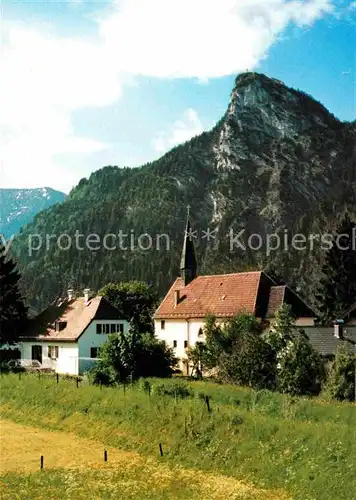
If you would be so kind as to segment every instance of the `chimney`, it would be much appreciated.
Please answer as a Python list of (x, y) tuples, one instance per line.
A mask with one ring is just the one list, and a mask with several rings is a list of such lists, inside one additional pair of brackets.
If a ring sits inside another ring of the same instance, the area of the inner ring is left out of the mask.
[(85, 289), (84, 290), (84, 294), (85, 302), (87, 303), (89, 300), (89, 296), (90, 290), (91, 289), (87, 288)]
[(73, 289), (68, 289), (67, 292), (68, 300), (71, 301), (73, 299), (74, 291)]
[(180, 298), (180, 290), (175, 290), (174, 293), (174, 306), (176, 307), (178, 305)]
[(336, 320), (334, 323), (334, 336), (339, 339), (342, 339), (343, 337), (343, 325), (344, 321), (342, 320)]

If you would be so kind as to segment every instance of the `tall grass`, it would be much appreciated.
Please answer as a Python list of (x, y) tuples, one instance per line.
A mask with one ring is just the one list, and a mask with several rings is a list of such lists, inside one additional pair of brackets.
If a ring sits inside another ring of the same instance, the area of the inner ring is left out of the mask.
[[(78, 389), (73, 381), (61, 379), (58, 385), (53, 377), (39, 378), (32, 376), (4, 375), (1, 381), (2, 417), (26, 424), (73, 432), (80, 436), (94, 438), (108, 445), (137, 451), (144, 454), (158, 456), (158, 444), (162, 443), (165, 461), (209, 471), (214, 471), (250, 481), (262, 488), (282, 489), (290, 493), (293, 498), (303, 500), (354, 499), (356, 490), (356, 406), (352, 404), (332, 403), (304, 398), (293, 398), (265, 391), (256, 392), (251, 390), (203, 382), (187, 383), (183, 393), (175, 381), (163, 381), (166, 390), (162, 390), (162, 380), (149, 379), (146, 383), (124, 388), (101, 388), (82, 384)], [(209, 395), (211, 411), (209, 413), (205, 399)]]

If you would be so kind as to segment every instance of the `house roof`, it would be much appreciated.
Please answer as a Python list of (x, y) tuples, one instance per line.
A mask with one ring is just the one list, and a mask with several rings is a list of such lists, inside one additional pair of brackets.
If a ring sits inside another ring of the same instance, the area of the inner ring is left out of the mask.
[[(187, 319), (190, 318), (202, 318), (209, 314), (219, 317), (232, 317), (239, 313), (247, 313), (254, 314), (255, 312), (259, 286), (262, 273), (261, 271), (250, 272), (204, 276), (198, 276), (185, 287), (182, 278), (177, 278), (154, 315), (154, 319), (167, 318)], [(175, 291), (180, 290), (180, 300), (175, 307)]]
[[(72, 300), (64, 299), (57, 300), (41, 313), (31, 320), (27, 335), (20, 339), (23, 341), (37, 339), (35, 340), (58, 341), (76, 341), (94, 319), (104, 320), (121, 319), (119, 311), (103, 297), (92, 297), (87, 303), (85, 298), (77, 298)], [(60, 331), (55, 330), (55, 322), (66, 322), (66, 327)]]
[(310, 342), (315, 350), (323, 356), (331, 356), (335, 355), (337, 348), (343, 345), (350, 347), (351, 351), (356, 354), (356, 332), (348, 331), (346, 330), (344, 334), (344, 338), (340, 339), (334, 336), (333, 329), (331, 328), (324, 328), (308, 327), (303, 329), (303, 330), (309, 338)]
[(285, 296), (286, 287), (287, 286), (284, 285), (280, 286), (273, 286), (270, 288), (270, 292), (267, 311), (267, 317), (273, 317), (278, 309), (283, 305)]
[(273, 286), (270, 288), (270, 292), (267, 311), (267, 318), (273, 317), (278, 309), (284, 304), (288, 304), (292, 306), (292, 310), (294, 314), (298, 317), (307, 317), (316, 318), (316, 313), (300, 298), (298, 294), (291, 289), (286, 285), (279, 285), (277, 286)]

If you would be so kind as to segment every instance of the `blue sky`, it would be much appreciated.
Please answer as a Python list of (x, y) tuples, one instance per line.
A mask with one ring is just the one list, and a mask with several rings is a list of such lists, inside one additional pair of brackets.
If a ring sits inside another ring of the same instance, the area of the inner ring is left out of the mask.
[(2, 4), (2, 80), (0, 89), (2, 113), (0, 119), (2, 138), (1, 187), (36, 187), (45, 185), (68, 192), (82, 177), (105, 165), (136, 166), (159, 157), (174, 145), (212, 127), (225, 112), (236, 75), (247, 69), (264, 73), (311, 94), (342, 120), (354, 120), (356, 113), (356, 2), (324, 0), (311, 1), (285, 0), (199, 0), (122, 0), (114, 2), (88, 2), (84, 0), (28, 1), (5, 0)]

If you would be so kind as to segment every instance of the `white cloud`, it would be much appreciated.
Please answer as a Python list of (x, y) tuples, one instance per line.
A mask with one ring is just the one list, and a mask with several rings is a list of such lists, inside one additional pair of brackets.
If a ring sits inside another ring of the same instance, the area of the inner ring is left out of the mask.
[(290, 1), (280, 0), (222, 0), (216, 1), (194, 0), (122, 0), (117, 3), (118, 10), (99, 22), (99, 31), (108, 48), (115, 48), (117, 52), (117, 61), (121, 68), (128, 73), (159, 77), (195, 77), (203, 79), (228, 75), (255, 67), (285, 27), (291, 22), (301, 26), (308, 25), (332, 10), (331, 0)]
[(157, 152), (165, 152), (175, 146), (185, 142), (191, 138), (202, 133), (204, 129), (196, 111), (192, 109), (189, 109), (184, 112), (184, 119), (176, 121), (168, 133), (162, 133), (153, 140), (153, 145)]
[(91, 153), (108, 147), (103, 142), (79, 136), (74, 130), (71, 121), (71, 113), (78, 109), (108, 105), (121, 97), (121, 87), (118, 69), (112, 70), (109, 61), (101, 49), (97, 48), (90, 40), (59, 39), (45, 29), (28, 28), (20, 24), (4, 23), (3, 28), (6, 42), (3, 47), (1, 65), (0, 102), (1, 152), (3, 172), (0, 185), (7, 186), (55, 185), (67, 190), (78, 180), (74, 174), (74, 165), (57, 163), (56, 156), (68, 153)]
[[(311, 0), (306, 2), (297, 0), (222, 0), (216, 1), (194, 0), (119, 0), (95, 19), (97, 31), (89, 37), (79, 33), (76, 37), (59, 36), (49, 24), (34, 25), (2, 20), (2, 46), (0, 95), (1, 105), (0, 122), (2, 166), (2, 186), (21, 186), (51, 185), (68, 189), (77, 179), (75, 172), (75, 157), (71, 162), (67, 153), (88, 155), (110, 147), (103, 141), (81, 136), (73, 126), (73, 114), (76, 110), (111, 105), (121, 98), (124, 84), (132, 84), (132, 78), (139, 75), (167, 78), (193, 77), (203, 82), (210, 78), (237, 73), (256, 66), (289, 23), (309, 25), (332, 10), (332, 0)], [(184, 140), (193, 132), (202, 129), (198, 118), (191, 109), (191, 115), (175, 127), (171, 136), (159, 139), (164, 146)], [(67, 159), (65, 163), (58, 158), (63, 154)]]

